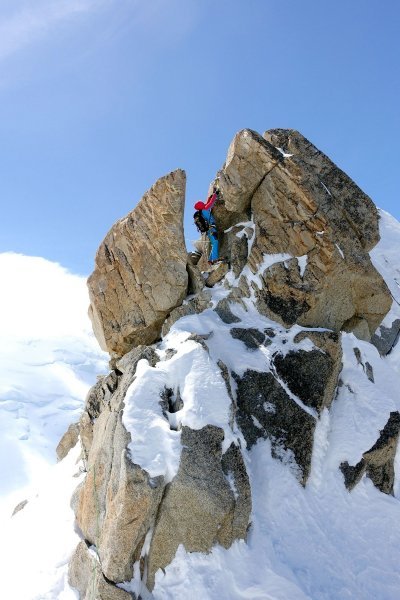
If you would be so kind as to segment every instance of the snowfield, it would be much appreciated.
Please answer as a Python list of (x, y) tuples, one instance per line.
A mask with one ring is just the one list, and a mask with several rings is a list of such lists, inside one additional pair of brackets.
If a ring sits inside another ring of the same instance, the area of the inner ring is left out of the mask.
[[(325, 409), (317, 424), (310, 477), (305, 490), (298, 482), (289, 456), (282, 462), (273, 458), (269, 440), (261, 440), (244, 456), (252, 487), (253, 512), (248, 541), (236, 541), (229, 550), (216, 546), (210, 554), (189, 553), (181, 546), (165, 573), (158, 571), (153, 594), (146, 592), (132, 572), (132, 581), (124, 583), (124, 589), (142, 593), (142, 599), (267, 600), (396, 600), (400, 599), (400, 452), (396, 453), (394, 497), (379, 492), (365, 476), (350, 494), (346, 489), (339, 464), (346, 459), (353, 466), (376, 441), (392, 411), (400, 411), (400, 343), (383, 359), (373, 345), (356, 339), (353, 334), (343, 334), (343, 368), (337, 396), (329, 411)], [(82, 477), (76, 447), (63, 462), (55, 464), (55, 447), (70, 422), (77, 420), (88, 387), (106, 368), (106, 358), (93, 338), (86, 314), (88, 300), (83, 280), (44, 260), (8, 254), (0, 256), (0, 274), (16, 284), (7, 286), (7, 298), (1, 298), (0, 398), (1, 524), (2, 530), (0, 597), (9, 600), (68, 600), (78, 598), (66, 581), (68, 559), (79, 540), (69, 503), (72, 492)], [(252, 310), (233, 309), (242, 320), (239, 327), (277, 328), (272, 345), (251, 352), (229, 333), (230, 328), (211, 310), (179, 320), (157, 348), (161, 361), (153, 368), (143, 359), (138, 366), (138, 373), (127, 394), (123, 420), (134, 441), (129, 447), (134, 461), (154, 476), (162, 474), (170, 481), (178, 470), (180, 451), (180, 424), (198, 429), (209, 423), (224, 428), (226, 449), (234, 439), (244, 440), (232, 423), (230, 400), (217, 363), (219, 359), (241, 376), (247, 368), (266, 371), (272, 351), (288, 352), (293, 346), (293, 338), (302, 328), (295, 326), (288, 331)], [(400, 303), (400, 224), (387, 213), (381, 212), (381, 241), (371, 253), (375, 267), (382, 273), (395, 299)], [(174, 430), (162, 415), (158, 393), (166, 386), (180, 389), (185, 408), (174, 414)], [(196, 341), (187, 339), (193, 334), (207, 336), (208, 355)], [(373, 366), (374, 383), (370, 381), (353, 348), (359, 349), (362, 363)], [(10, 508), (25, 498), (29, 500), (27, 506), (10, 519)], [(385, 325), (400, 317), (400, 306), (394, 301)], [(227, 292), (218, 286), (212, 291), (215, 302)], [(310, 351), (314, 345), (307, 339), (296, 346)], [(167, 348), (178, 351), (165, 361)]]
[(82, 403), (89, 388), (96, 380), (96, 375), (107, 369), (106, 355), (100, 351), (91, 330), (91, 324), (87, 316), (88, 296), (84, 279), (71, 274), (61, 267), (43, 259), (7, 253), (0, 255), (0, 268), (1, 280), (5, 283), (0, 300), (0, 328), (1, 336), (0, 357), (0, 466), (3, 476), (0, 482), (0, 497), (4, 496), (36, 480), (42, 469), (55, 461), (55, 448), (69, 424), (79, 419)]

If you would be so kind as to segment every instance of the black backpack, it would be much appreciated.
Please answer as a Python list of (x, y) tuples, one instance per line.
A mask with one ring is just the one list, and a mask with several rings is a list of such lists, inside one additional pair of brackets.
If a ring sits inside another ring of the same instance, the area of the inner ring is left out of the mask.
[(198, 231), (202, 233), (204, 233), (208, 231), (210, 226), (209, 227), (209, 223), (204, 217), (201, 210), (197, 210), (194, 214), (193, 216), (195, 225), (196, 225)]

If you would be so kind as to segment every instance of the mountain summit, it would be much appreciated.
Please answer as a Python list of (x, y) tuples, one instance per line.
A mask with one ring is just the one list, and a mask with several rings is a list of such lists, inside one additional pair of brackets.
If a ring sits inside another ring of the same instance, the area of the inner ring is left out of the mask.
[(394, 301), (396, 277), (378, 228), (390, 221), (343, 171), (296, 130), (273, 129), (261, 135), (246, 128), (234, 137), (225, 162), (211, 186), (220, 189), (214, 211), (223, 263), (210, 267), (206, 240), (198, 240), (198, 252), (187, 253), (184, 242), (185, 173), (179, 169), (158, 180), (133, 211), (113, 226), (97, 252), (95, 270), (88, 280), (92, 326), (102, 348), (110, 353), (110, 371), (90, 390), (78, 427), (70, 430), (62, 442), (63, 454), (79, 439), (85, 475), (71, 499), (82, 539), (69, 562), (69, 582), (81, 599), (176, 598), (388, 598), (399, 583), (391, 542), (378, 554), (369, 547), (377, 535), (384, 546), (399, 522), (396, 452), (400, 429), (399, 374), (391, 363), (400, 327), (400, 311)]

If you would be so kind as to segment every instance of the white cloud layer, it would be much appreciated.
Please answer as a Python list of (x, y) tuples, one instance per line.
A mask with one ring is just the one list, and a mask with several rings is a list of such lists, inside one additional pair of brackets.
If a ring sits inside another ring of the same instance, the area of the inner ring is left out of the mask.
[(84, 278), (72, 274), (58, 264), (39, 257), (30, 257), (14, 253), (1, 253), (0, 258), (0, 270), (3, 292), (0, 296), (0, 333), (2, 337), (9, 336), (15, 339), (30, 339), (35, 338), (90, 335), (91, 329), (90, 322), (87, 316), (88, 295)]

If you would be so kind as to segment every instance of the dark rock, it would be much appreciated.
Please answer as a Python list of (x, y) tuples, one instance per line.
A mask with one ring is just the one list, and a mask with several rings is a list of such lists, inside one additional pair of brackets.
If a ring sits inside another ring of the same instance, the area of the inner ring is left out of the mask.
[(188, 292), (187, 290), (188, 295), (200, 293), (204, 287), (205, 283), (202, 275), (200, 270), (197, 266), (197, 262), (195, 265), (188, 259), (187, 267), (188, 277)]
[[(342, 367), (342, 358), (341, 335), (335, 332), (325, 331), (302, 331), (295, 336), (294, 342), (298, 343), (307, 338), (316, 346), (316, 350), (300, 354), (297, 358), (287, 355), (288, 359), (286, 363), (277, 357), (278, 363), (283, 362), (283, 368), (280, 374), (288, 385), (291, 391), (296, 395), (307, 405), (307, 397), (312, 402), (311, 406), (319, 412), (324, 408), (330, 406), (335, 396), (339, 377)], [(291, 368), (299, 370), (295, 373)], [(288, 372), (285, 376), (283, 371)]]
[(358, 484), (365, 472), (365, 462), (362, 458), (357, 465), (353, 466), (349, 465), (347, 461), (341, 463), (340, 468), (344, 476), (346, 488), (350, 491)]
[(159, 403), (161, 407), (164, 418), (165, 416), (168, 420), (168, 414), (173, 414), (183, 409), (184, 404), (180, 394), (179, 387), (176, 394), (176, 396), (172, 388), (165, 387), (160, 393), (160, 401)]
[(264, 342), (265, 338), (265, 334), (261, 332), (255, 328), (231, 328), (230, 333), (233, 338), (241, 340), (245, 344), (248, 349), (253, 350), (258, 349), (260, 345)]
[(373, 383), (374, 383), (374, 376), (373, 369), (372, 365), (368, 362), (366, 362), (365, 365), (365, 372), (369, 380)]
[(304, 404), (313, 408), (320, 412), (324, 406), (324, 402), (328, 383), (332, 373), (334, 364), (332, 359), (329, 355), (317, 350), (306, 351), (303, 350), (291, 351), (285, 356), (279, 354), (274, 357), (274, 365), (278, 374), (288, 386), (292, 393), (296, 395)]
[(215, 309), (214, 309), (223, 322), (229, 324), (233, 323), (237, 323), (242, 320), (232, 313), (229, 302), (225, 297), (224, 299), (220, 300), (217, 305)]
[(271, 328), (268, 328), (264, 329), (264, 332), (268, 337), (273, 338), (276, 336), (276, 332)]
[(358, 347), (354, 347), (353, 350), (355, 356), (358, 364), (362, 365), (364, 367), (362, 360), (361, 352)]
[(292, 325), (297, 322), (299, 317), (308, 311), (309, 307), (308, 303), (304, 300), (299, 302), (298, 299), (292, 296), (285, 297), (272, 294), (266, 288), (256, 293), (258, 310), (259, 309), (262, 314), (267, 314), (263, 307), (264, 305), (271, 311), (280, 317), (285, 324)]
[(353, 350), (358, 364), (361, 365), (368, 379), (373, 383), (374, 383), (374, 378), (373, 367), (367, 360), (364, 365), (364, 363), (362, 359), (362, 355), (360, 349), (354, 346)]
[(394, 470), (394, 462), (400, 431), (400, 412), (391, 412), (389, 419), (375, 444), (368, 451), (364, 452), (363, 456), (357, 465), (351, 466), (346, 462), (341, 464), (340, 468), (345, 478), (345, 484), (349, 491), (360, 481), (364, 473), (370, 478), (375, 486), (382, 492), (388, 494), (393, 494), (394, 479), (395, 475)]
[(280, 385), (271, 373), (265, 373), (247, 370), (241, 379), (236, 376), (237, 386), (237, 421), (250, 449), (260, 438), (270, 438), (274, 455), (282, 459), (282, 450), (291, 450), (300, 472), (299, 479), (304, 485), (308, 477), (310, 470), (313, 441), (316, 420), (295, 403)]
[(192, 340), (201, 345), (204, 350), (208, 353), (209, 349), (205, 341), (207, 338), (208, 340), (209, 335), (203, 336), (195, 333), (190, 335), (187, 339), (187, 341), (188, 341)]
[(27, 504), (28, 504), (28, 500), (24, 499), (26, 500), (24, 500), (17, 504), (12, 513), (12, 517), (19, 512), (24, 509)]
[(371, 338), (371, 342), (378, 350), (381, 355), (384, 356), (390, 353), (390, 352), (397, 343), (400, 335), (400, 319), (396, 319), (392, 324), (391, 327), (380, 325), (375, 333)]
[(241, 451), (239, 447), (232, 444), (222, 457), (222, 469), (232, 488), (235, 496), (235, 506), (232, 520), (228, 523), (229, 531), (229, 537), (233, 539), (239, 538), (243, 538), (249, 524), (249, 516), (251, 512), (252, 505), (251, 496), (251, 489), (249, 479), (243, 459)]
[(103, 409), (109, 402), (118, 385), (118, 377), (114, 369), (107, 376), (101, 377), (93, 387), (89, 391), (85, 403), (85, 409), (92, 420), (97, 418), (99, 416)]
[(177, 355), (177, 350), (173, 348), (168, 348), (165, 352), (165, 360), (170, 360), (176, 353)]
[(223, 378), (225, 382), (227, 390), (229, 396), (233, 403), (233, 396), (232, 389), (230, 381), (229, 371), (227, 367), (223, 362), (222, 360), (218, 360), (217, 364), (221, 372)]
[(366, 464), (366, 472), (376, 487), (386, 494), (392, 494), (394, 482), (394, 462), (400, 430), (400, 412), (391, 412), (389, 419), (383, 430), (380, 432), (380, 436), (374, 446), (369, 450), (363, 454)]

